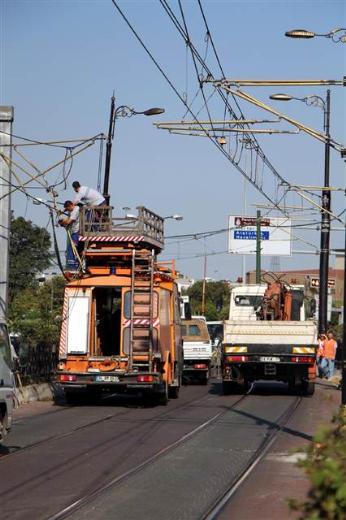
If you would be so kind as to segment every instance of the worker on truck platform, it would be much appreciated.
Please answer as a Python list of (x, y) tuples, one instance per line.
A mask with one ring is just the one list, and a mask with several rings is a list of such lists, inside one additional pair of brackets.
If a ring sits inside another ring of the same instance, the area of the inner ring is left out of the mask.
[(104, 197), (101, 193), (94, 189), (87, 186), (81, 186), (79, 181), (73, 181), (72, 186), (77, 195), (75, 197), (73, 201), (74, 204), (81, 206), (81, 205), (86, 206), (85, 216), (86, 220), (89, 224), (89, 231), (99, 231), (99, 224), (102, 220), (102, 217), (107, 215), (102, 211), (92, 211), (92, 208), (104, 206), (107, 204)]
[(66, 267), (70, 270), (74, 270), (78, 269), (79, 265), (78, 260), (75, 253), (78, 249), (79, 231), (79, 206), (75, 204), (72, 201), (68, 200), (64, 204), (64, 208), (68, 213), (67, 217), (64, 213), (61, 218), (60, 216), (59, 222), (61, 226), (65, 227), (68, 233), (67, 241), (66, 256)]
[(73, 201), (74, 204), (78, 204), (80, 203), (87, 206), (100, 206), (105, 205), (105, 199), (103, 195), (95, 189), (85, 186), (81, 186), (78, 181), (73, 181), (72, 186), (77, 195), (75, 197)]

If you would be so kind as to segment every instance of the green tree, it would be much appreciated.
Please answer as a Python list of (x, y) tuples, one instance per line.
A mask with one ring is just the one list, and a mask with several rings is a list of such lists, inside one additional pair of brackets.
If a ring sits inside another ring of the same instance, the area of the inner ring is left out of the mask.
[[(228, 318), (230, 294), (230, 291), (228, 283), (223, 281), (218, 281), (216, 282), (206, 282), (205, 301), (205, 315), (208, 320), (223, 320)], [(192, 314), (201, 315), (202, 301), (203, 281), (196, 281), (186, 292), (190, 299)]]
[(23, 342), (29, 345), (34, 346), (42, 342), (49, 345), (57, 344), (59, 338), (61, 323), (61, 311), (63, 303), (63, 294), (65, 282), (63, 277), (57, 276), (40, 286), (29, 286), (20, 291), (15, 294), (11, 302), (9, 316), (9, 322), (12, 331), (19, 334)]
[(49, 267), (52, 257), (50, 252), (51, 242), (50, 234), (46, 229), (33, 224), (30, 220), (26, 220), (22, 217), (14, 218), (13, 215), (11, 220), (10, 243), (9, 268), (9, 296), (10, 302), (20, 291), (38, 284), (35, 279), (36, 275)]

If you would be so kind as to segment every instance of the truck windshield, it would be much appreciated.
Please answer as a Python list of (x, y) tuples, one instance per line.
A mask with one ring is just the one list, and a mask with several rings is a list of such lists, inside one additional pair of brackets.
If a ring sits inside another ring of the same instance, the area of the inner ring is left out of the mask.
[(263, 296), (253, 295), (237, 295), (234, 300), (236, 306), (242, 306), (249, 307), (247, 306), (255, 307), (259, 306), (263, 300)]
[(200, 338), (203, 340), (210, 340), (209, 335), (207, 327), (205, 323), (201, 322), (199, 323), (185, 323), (182, 327), (182, 336), (185, 338), (190, 338), (190, 341), (193, 341), (193, 338)]

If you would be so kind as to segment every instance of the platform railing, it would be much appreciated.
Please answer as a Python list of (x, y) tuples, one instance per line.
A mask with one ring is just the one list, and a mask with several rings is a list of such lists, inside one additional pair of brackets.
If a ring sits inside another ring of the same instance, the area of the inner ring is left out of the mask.
[(95, 207), (82, 207), (80, 213), (80, 234), (87, 237), (96, 236), (122, 236), (126, 237), (139, 236), (146, 238), (152, 239), (156, 242), (163, 245), (164, 239), (164, 219), (153, 212), (142, 206), (137, 207), (138, 212), (137, 216), (113, 217), (112, 212), (113, 208), (110, 206), (99, 206)]

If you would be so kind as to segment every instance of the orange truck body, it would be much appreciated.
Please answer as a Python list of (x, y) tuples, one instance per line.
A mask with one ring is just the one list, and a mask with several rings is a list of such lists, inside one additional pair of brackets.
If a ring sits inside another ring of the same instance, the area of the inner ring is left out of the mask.
[[(183, 360), (179, 297), (174, 266), (158, 262), (156, 256), (163, 246), (163, 231), (158, 237), (157, 222), (153, 224), (152, 213), (147, 210), (139, 216), (140, 223), (149, 224), (142, 235), (143, 228), (124, 230), (125, 221), (120, 227), (107, 221), (107, 228), (99, 224), (96, 233), (89, 224), (82, 225), (80, 242), (86, 242), (82, 256), (85, 266), (83, 272), (73, 276), (65, 288), (57, 374), (57, 380), (63, 386), (67, 398), (72, 398), (78, 394), (97, 393), (155, 395), (164, 403), (171, 397), (177, 397), (181, 383)], [(96, 218), (100, 221), (99, 210)]]

